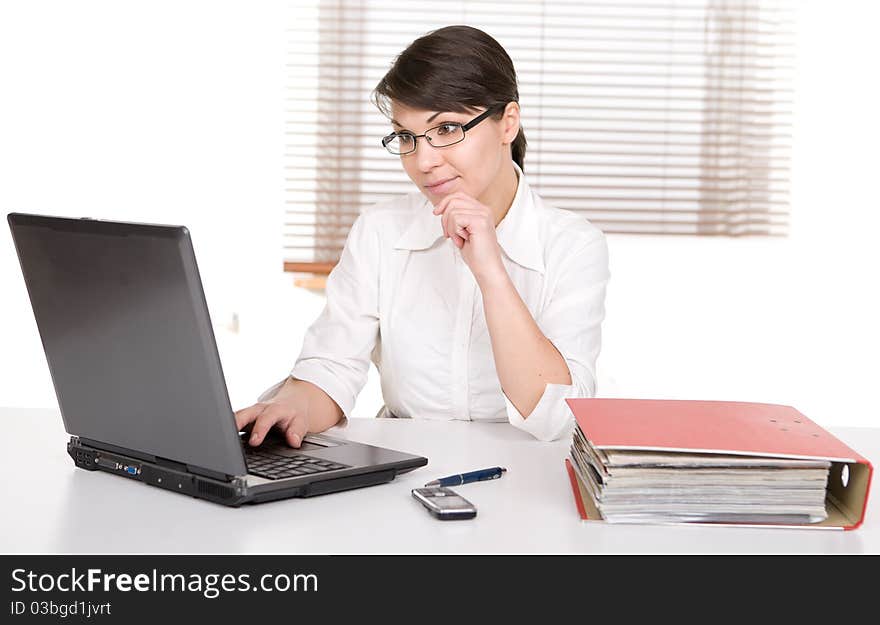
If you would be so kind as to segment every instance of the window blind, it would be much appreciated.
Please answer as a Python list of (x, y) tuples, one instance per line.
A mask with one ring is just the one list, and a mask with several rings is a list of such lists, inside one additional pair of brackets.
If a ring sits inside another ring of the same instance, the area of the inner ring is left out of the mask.
[(408, 43), (427, 32), (451, 24), (467, 24), (486, 31), (508, 50), (518, 74), (522, 122), (528, 142), (524, 170), (531, 185), (552, 205), (581, 213), (605, 232), (693, 235), (786, 235), (788, 227), (792, 89), (795, 14), (790, 2), (759, 0), (723, 1), (698, 0), (572, 1), (363, 2), (318, 0), (292, 3), (287, 60), (284, 246), (289, 269), (327, 268), (337, 260), (352, 222), (366, 206), (415, 190), (396, 158), (382, 149), (379, 139), (390, 131), (390, 123), (370, 102), (370, 92)]

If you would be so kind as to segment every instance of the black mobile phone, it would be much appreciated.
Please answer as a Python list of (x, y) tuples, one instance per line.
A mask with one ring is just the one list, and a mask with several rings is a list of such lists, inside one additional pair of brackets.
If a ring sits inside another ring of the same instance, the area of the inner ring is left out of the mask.
[(476, 517), (477, 511), (473, 504), (447, 487), (427, 487), (412, 489), (412, 495), (435, 517), (442, 520), (469, 519)]

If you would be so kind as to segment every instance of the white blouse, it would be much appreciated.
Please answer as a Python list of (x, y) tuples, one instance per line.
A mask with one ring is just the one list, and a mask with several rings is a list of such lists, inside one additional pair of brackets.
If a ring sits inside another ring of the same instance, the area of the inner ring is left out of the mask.
[[(532, 413), (524, 418), (504, 394), (497, 376), (480, 289), (452, 240), (443, 237), (440, 218), (432, 214), (433, 207), (423, 195), (415, 193), (367, 208), (353, 223), (339, 262), (326, 280), (326, 307), (305, 335), (302, 350), (290, 375), (315, 384), (326, 392), (348, 417), (367, 379), (370, 360), (377, 366), (388, 417), (508, 422), (544, 441), (561, 437), (574, 420), (563, 398), (595, 396), (596, 389), (596, 362), (600, 349), (605, 291), (609, 278), (607, 245), (603, 233), (581, 216), (546, 205), (530, 188), (518, 167), (519, 183), (512, 205), (496, 231), (504, 265), (515, 287), (540, 328), (564, 358), (571, 374), (572, 385), (548, 384)], [(275, 392), (277, 385), (260, 396), (261, 401)]]

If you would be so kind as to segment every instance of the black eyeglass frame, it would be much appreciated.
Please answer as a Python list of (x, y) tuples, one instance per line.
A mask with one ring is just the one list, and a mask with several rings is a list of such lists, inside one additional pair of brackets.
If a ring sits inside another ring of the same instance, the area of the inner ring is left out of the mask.
[[(463, 141), (466, 137), (466, 132), (496, 112), (503, 107), (506, 107), (507, 103), (497, 103), (486, 110), (475, 118), (464, 124), (456, 122), (447, 122), (428, 129), (423, 134), (417, 135), (408, 131), (398, 132), (392, 133), (382, 138), (381, 143), (383, 148), (395, 155), (406, 155), (415, 152), (417, 148), (417, 140), (420, 138), (425, 138), (429, 145), (437, 149), (448, 147), (455, 145)], [(456, 141), (442, 146), (435, 146), (427, 136), (428, 133), (441, 127), (455, 125), (460, 127), (463, 132), (462, 137)], [(409, 136), (413, 138), (413, 149), (409, 151), (399, 153), (388, 150), (388, 144), (395, 138), (401, 136)]]

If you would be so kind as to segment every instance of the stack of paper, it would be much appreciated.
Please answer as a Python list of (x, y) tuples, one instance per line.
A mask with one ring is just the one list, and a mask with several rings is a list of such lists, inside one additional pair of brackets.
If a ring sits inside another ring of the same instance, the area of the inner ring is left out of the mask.
[(567, 469), (580, 518), (620, 523), (699, 523), (838, 528), (854, 529), (863, 522), (872, 472), (870, 462), (791, 406), (721, 401), (576, 398), (565, 400), (576, 421)]
[(579, 428), (575, 428), (571, 457), (579, 480), (589, 493), (602, 517), (609, 522), (677, 522), (766, 523), (802, 524), (819, 522), (826, 518), (825, 500), (830, 461), (806, 460), (727, 455), (595, 449)]

